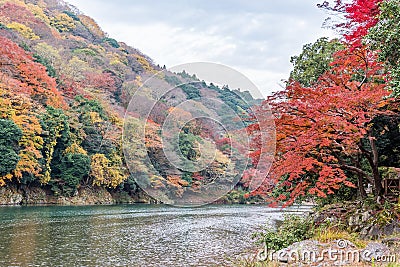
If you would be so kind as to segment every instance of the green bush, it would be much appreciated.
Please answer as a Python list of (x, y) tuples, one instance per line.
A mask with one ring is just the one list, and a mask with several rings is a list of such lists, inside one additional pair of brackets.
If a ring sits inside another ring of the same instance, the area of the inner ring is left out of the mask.
[(254, 233), (253, 238), (257, 239), (257, 243), (265, 245), (268, 250), (274, 250), (276, 251), (284, 248), (296, 242), (308, 239), (312, 237), (312, 233), (313, 225), (311, 221), (304, 217), (293, 215), (288, 215), (284, 217), (284, 220), (277, 230), (272, 229), (270, 226), (265, 227), (263, 231)]
[(188, 100), (189, 99), (192, 99), (201, 98), (201, 94), (199, 89), (196, 87), (192, 85), (188, 84), (184, 84), (179, 86), (183, 91), (186, 95)]
[(80, 21), (79, 17), (77, 15), (70, 11), (65, 10), (65, 11), (62, 12), (67, 15), (72, 18), (72, 19), (76, 21)]
[(15, 169), (20, 158), (18, 155), (19, 147), (18, 143), (22, 136), (22, 131), (14, 122), (10, 120), (0, 119), (0, 174), (1, 176), (5, 175), (9, 173)]
[(20, 158), (15, 151), (9, 148), (4, 147), (0, 147), (0, 176), (3, 176), (9, 173), (15, 169), (17, 165)]
[(182, 83), (176, 76), (165, 76), (165, 81), (170, 84), (174, 86), (178, 85)]
[(113, 38), (105, 37), (102, 41), (107, 43), (111, 46), (115, 48), (119, 48), (120, 46), (118, 42), (114, 39)]
[(90, 171), (90, 159), (87, 155), (79, 154), (66, 154), (62, 159), (59, 168), (61, 172), (61, 177), (60, 177), (63, 182), (61, 184), (61, 190), (63, 193), (63, 195), (70, 196), (75, 192), (78, 186), (84, 177), (88, 176)]

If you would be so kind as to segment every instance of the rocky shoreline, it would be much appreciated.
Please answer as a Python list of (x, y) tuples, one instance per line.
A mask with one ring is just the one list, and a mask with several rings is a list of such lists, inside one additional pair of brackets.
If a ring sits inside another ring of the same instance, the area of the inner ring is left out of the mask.
[(123, 203), (143, 203), (152, 204), (155, 202), (144, 193), (140, 192), (136, 195), (132, 196), (127, 194), (123, 194), (118, 192), (108, 192), (105, 188), (97, 187), (92, 187), (80, 188), (77, 192), (77, 194), (71, 197), (59, 196), (55, 196), (45, 189), (38, 187), (23, 187), (19, 188), (8, 186), (0, 187), (0, 206), (34, 205), (78, 205), (107, 205)]
[(238, 262), (235, 266), (251, 267), (262, 266), (268, 267), (287, 266), (372, 266), (379, 266), (391, 263), (393, 267), (400, 266), (400, 219), (398, 215), (399, 204), (393, 204), (389, 207), (374, 204), (362, 201), (329, 204), (296, 217), (301, 219), (286, 218), (276, 224), (277, 229), (274, 231), (266, 229), (257, 233), (258, 241), (263, 240), (256, 253), (251, 254)]
[(316, 226), (323, 225), (339, 226), (345, 228), (349, 232), (358, 233), (361, 239), (372, 240), (376, 240), (385, 237), (397, 234), (400, 234), (400, 220), (393, 218), (393, 214), (382, 215), (382, 211), (379, 211), (364, 203), (360, 202), (347, 202), (343, 203), (337, 203), (333, 205), (326, 206), (321, 210), (313, 212), (309, 215), (314, 222)]

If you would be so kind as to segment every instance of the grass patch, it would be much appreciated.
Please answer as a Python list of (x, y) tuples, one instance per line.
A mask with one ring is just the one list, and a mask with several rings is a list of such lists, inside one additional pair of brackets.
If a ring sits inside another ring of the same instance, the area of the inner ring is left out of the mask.
[(314, 236), (311, 238), (313, 239), (323, 243), (329, 243), (329, 242), (341, 239), (347, 240), (353, 243), (356, 247), (361, 249), (366, 247), (368, 242), (360, 239), (358, 234), (356, 233), (350, 233), (346, 231), (338, 229), (332, 228), (318, 227), (314, 232)]

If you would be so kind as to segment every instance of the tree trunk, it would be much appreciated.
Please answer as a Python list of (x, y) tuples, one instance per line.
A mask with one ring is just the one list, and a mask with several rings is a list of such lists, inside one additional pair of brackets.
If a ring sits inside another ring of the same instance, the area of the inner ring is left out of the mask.
[(382, 196), (384, 192), (382, 184), (382, 179), (379, 173), (378, 166), (378, 154), (375, 139), (370, 133), (369, 138), (371, 148), (372, 156), (373, 157), (368, 157), (368, 160), (371, 166), (372, 171), (373, 175), (374, 185), (374, 193), (376, 198), (377, 198)]
[(364, 177), (360, 174), (358, 174), (358, 187), (360, 195), (360, 196), (362, 200), (367, 198), (367, 194), (363, 184), (363, 179)]
[[(359, 192), (360, 196), (362, 200), (367, 198), (367, 194), (363, 184), (364, 180), (364, 175), (362, 173), (358, 172), (357, 175), (358, 180), (357, 180)], [(361, 169), (360, 158), (360, 154), (358, 154), (357, 157), (355, 164), (357, 168)]]

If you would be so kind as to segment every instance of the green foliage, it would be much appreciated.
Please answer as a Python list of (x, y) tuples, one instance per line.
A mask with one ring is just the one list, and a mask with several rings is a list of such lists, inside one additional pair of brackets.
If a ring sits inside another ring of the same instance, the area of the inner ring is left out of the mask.
[(22, 136), (22, 131), (14, 122), (10, 120), (0, 119), (0, 176), (6, 175), (13, 171), (16, 167), (20, 158), (18, 155), (19, 148), (18, 143)]
[(23, 49), (28, 52), (31, 52), (31, 49), (27, 43), (23, 42), (18, 45)]
[(392, 116), (379, 116), (375, 117), (372, 121), (372, 129), (374, 136), (379, 136), (376, 141), (379, 156), (380, 166), (389, 166), (396, 167), (400, 166), (400, 117), (396, 115)]
[(199, 80), (196, 76), (195, 74), (191, 75), (184, 70), (181, 72), (176, 74), (178, 75), (182, 77), (182, 78), (189, 79), (197, 81), (199, 81)]
[(262, 203), (263, 199), (259, 196), (246, 196), (250, 193), (249, 192), (245, 190), (240, 186), (239, 186), (235, 189), (234, 189), (227, 194), (224, 198), (225, 199), (227, 203), (238, 204), (245, 204), (249, 203), (251, 204)]
[(166, 74), (165, 78), (164, 78), (166, 82), (174, 86), (178, 85), (182, 83), (176, 76), (167, 76)]
[(107, 43), (111, 46), (115, 48), (120, 48), (120, 46), (118, 42), (114, 39), (112, 38), (106, 37), (102, 39), (102, 42)]
[(82, 118), (86, 118), (84, 119), (86, 120), (90, 119), (88, 117), (89, 112), (94, 112), (98, 113), (103, 120), (107, 120), (107, 116), (105, 111), (103, 107), (99, 101), (94, 99), (91, 100), (83, 97), (84, 96), (76, 96), (74, 100), (76, 101), (76, 106), (74, 107), (79, 114), (81, 114)]
[(97, 52), (92, 49), (88, 48), (78, 48), (73, 51), (74, 54), (81, 54), (94, 57), (95, 56), (97, 55)]
[(226, 86), (224, 86), (220, 91), (220, 99), (236, 112), (238, 114), (240, 114), (245, 111), (249, 109), (249, 106), (239, 95), (232, 91)]
[(294, 68), (290, 75), (290, 79), (298, 82), (304, 86), (310, 86), (317, 81), (320, 76), (326, 71), (330, 68), (329, 65), (333, 58), (333, 54), (343, 48), (343, 45), (336, 39), (332, 40), (328, 40), (328, 38), (324, 37), (319, 39), (314, 43), (307, 44), (303, 46), (303, 52), (298, 56), (292, 56), (290, 62), (293, 64)]
[(77, 187), (84, 178), (89, 175), (90, 169), (90, 160), (89, 156), (82, 154), (69, 154), (69, 153), (62, 157), (61, 162), (59, 166), (60, 176), (60, 183), (59, 183), (61, 191), (63, 195), (70, 196), (75, 192)]
[(128, 193), (131, 195), (133, 195), (137, 192), (138, 188), (138, 186), (136, 183), (135, 178), (131, 175), (129, 175), (127, 179), (122, 183), (118, 186), (118, 190), (127, 192)]
[(200, 157), (200, 152), (198, 148), (196, 147), (196, 143), (200, 142), (201, 138), (191, 133), (181, 133), (179, 136), (179, 147), (182, 154), (184, 156), (189, 160), (196, 161), (197, 158)]
[(76, 21), (80, 21), (79, 17), (77, 15), (70, 11), (65, 10), (65, 11), (62, 12), (67, 15), (72, 18), (72, 19)]
[(188, 100), (189, 99), (194, 99), (199, 98), (201, 97), (200, 90), (196, 87), (194, 85), (188, 84), (184, 84), (179, 86), (183, 91), (186, 95)]
[(284, 248), (296, 242), (308, 239), (312, 236), (312, 232), (313, 226), (311, 221), (307, 218), (294, 215), (286, 215), (282, 223), (275, 232), (270, 226), (265, 227), (263, 231), (254, 233), (253, 238), (257, 239), (258, 243), (265, 245), (268, 250), (272, 250), (276, 251)]
[(80, 129), (74, 129), (74, 131), (79, 138), (80, 138), (82, 147), (90, 154), (94, 154), (98, 153), (108, 155), (116, 148), (110, 143), (105, 140), (103, 134), (105, 134), (111, 124), (108, 120), (108, 117), (105, 110), (99, 101), (86, 99), (81, 96), (77, 96), (74, 103), (73, 108), (78, 115), (78, 122), (80, 125)]
[[(56, 150), (56, 146), (62, 143), (66, 146), (68, 146), (67, 142), (69, 141), (69, 129), (68, 118), (61, 109), (55, 109), (51, 107), (47, 107), (47, 112), (41, 116), (41, 124), (43, 131), (44, 129), (45, 136), (43, 139), (44, 143), (42, 152), (43, 156), (42, 162), (44, 175), (41, 182), (45, 184), (49, 182), (51, 178), (51, 174), (52, 170), (51, 168), (54, 156), (58, 157), (57, 153), (61, 152)], [(55, 151), (57, 152), (55, 155)]]
[(20, 158), (16, 152), (14, 150), (10, 148), (4, 147), (0, 145), (0, 176), (3, 176), (13, 171), (16, 167)]
[(46, 67), (47, 74), (51, 77), (55, 78), (56, 76), (56, 71), (49, 61), (48, 59), (44, 58), (37, 54), (34, 54), (33, 57), (35, 58), (35, 62), (39, 63)]
[(386, 1), (382, 1), (380, 8), (381, 12), (379, 16), (379, 20), (377, 24), (369, 30), (369, 32), (365, 39), (367, 43), (371, 44), (372, 48), (378, 51), (379, 57), (381, 61), (386, 63), (391, 79), (389, 82), (389, 88), (393, 91), (393, 95), (396, 96), (400, 95), (400, 29), (400, 0), (388, 0)]
[(18, 143), (22, 136), (22, 131), (12, 120), (0, 119), (0, 145), (3, 146), (15, 147), (19, 144)]
[(188, 181), (188, 186), (191, 186), (193, 182), (192, 173), (190, 172), (183, 172), (182, 177), (182, 179), (186, 181), (187, 183)]

